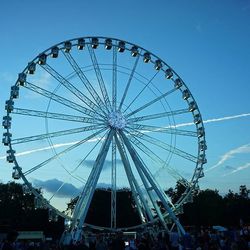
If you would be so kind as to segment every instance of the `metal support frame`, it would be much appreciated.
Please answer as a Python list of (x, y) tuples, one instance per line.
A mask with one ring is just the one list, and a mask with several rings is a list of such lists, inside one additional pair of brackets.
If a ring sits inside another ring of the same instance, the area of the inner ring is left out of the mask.
[(138, 156), (136, 152), (124, 133), (121, 131), (119, 131), (119, 133), (124, 142), (125, 145), (130, 153), (131, 156), (134, 162), (137, 169), (140, 168), (143, 173), (156, 193), (163, 204), (163, 205), (177, 227), (180, 231), (182, 235), (186, 234), (184, 229), (180, 223), (178, 219), (170, 207), (164, 196), (157, 186), (156, 182), (153, 179)]

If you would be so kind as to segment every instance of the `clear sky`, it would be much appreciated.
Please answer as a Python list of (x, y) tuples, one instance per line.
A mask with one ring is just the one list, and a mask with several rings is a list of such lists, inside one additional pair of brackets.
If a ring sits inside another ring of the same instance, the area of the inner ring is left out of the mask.
[[(4, 105), (9, 96), (10, 88), (15, 82), (18, 73), (23, 70), (27, 63), (44, 50), (59, 42), (69, 39), (84, 36), (98, 36), (113, 37), (126, 40), (139, 45), (157, 55), (170, 65), (182, 78), (190, 89), (198, 104), (205, 124), (207, 144), (207, 158), (208, 162), (205, 167), (205, 177), (200, 180), (201, 188), (219, 189), (223, 194), (230, 189), (237, 191), (240, 185), (245, 184), (250, 189), (250, 97), (250, 0), (205, 0), (175, 1), (165, 0), (151, 1), (147, 0), (143, 1), (132, 0), (124, 1), (117, 0), (105, 1), (56, 0), (52, 1), (10, 0), (1, 2), (0, 11), (0, 46), (1, 50), (0, 63), (0, 115), (4, 115)], [(0, 146), (0, 152), (1, 180), (5, 182), (11, 180), (11, 167), (3, 158), (6, 150), (5, 146)], [(16, 130), (25, 129), (20, 125)]]

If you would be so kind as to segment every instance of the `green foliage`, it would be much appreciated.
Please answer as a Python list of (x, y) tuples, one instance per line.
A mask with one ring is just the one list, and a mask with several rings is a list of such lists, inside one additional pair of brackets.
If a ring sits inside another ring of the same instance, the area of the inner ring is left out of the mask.
[[(239, 226), (240, 221), (250, 224), (250, 204), (249, 191), (245, 185), (239, 187), (239, 193), (235, 193), (230, 190), (224, 197), (219, 194), (218, 190), (212, 190), (208, 189), (197, 192), (193, 199), (193, 203), (184, 204), (184, 214), (180, 215), (180, 220), (183, 225), (209, 226), (218, 224), (226, 226)], [(22, 185), (12, 182), (5, 184), (0, 184), (0, 230), (7, 227), (18, 230), (40, 230), (44, 231), (46, 235), (59, 238), (63, 230), (63, 220), (61, 217), (58, 222), (49, 222), (48, 217), (48, 211), (45, 209), (35, 209), (34, 204), (34, 196), (30, 194), (26, 195), (23, 194)], [(111, 190), (99, 189), (95, 191), (87, 216), (86, 222), (92, 224), (102, 226), (109, 227), (111, 219), (110, 215), (111, 205)], [(117, 227), (127, 227), (136, 225), (140, 223), (138, 214), (133, 200), (131, 191), (126, 189), (117, 191)], [(175, 201), (180, 198), (184, 190), (182, 183), (177, 183), (176, 188), (167, 190), (166, 193)], [(68, 212), (74, 209), (78, 196), (68, 204)]]
[(34, 194), (24, 194), (23, 192), (22, 185), (12, 182), (5, 184), (0, 184), (0, 231), (13, 230), (40, 230), (44, 231), (46, 235), (56, 238), (60, 237), (63, 230), (63, 219), (56, 223), (48, 221), (48, 213), (47, 209), (35, 209), (34, 204)]

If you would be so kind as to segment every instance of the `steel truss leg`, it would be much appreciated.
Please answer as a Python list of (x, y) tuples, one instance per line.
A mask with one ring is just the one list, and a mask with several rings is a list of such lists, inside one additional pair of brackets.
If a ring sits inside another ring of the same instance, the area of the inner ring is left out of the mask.
[(169, 214), (173, 221), (176, 225), (178, 229), (181, 233), (183, 235), (185, 234), (185, 230), (184, 229), (180, 223), (178, 219), (170, 207), (164, 195), (160, 189), (159, 189), (157, 184), (156, 183), (156, 182), (148, 171), (145, 167), (143, 163), (137, 154), (131, 143), (129, 141), (125, 134), (121, 131), (119, 131), (119, 133), (132, 158), (136, 167), (138, 172), (141, 171), (142, 171), (152, 188), (154, 190), (161, 201), (164, 207)]
[[(149, 221), (153, 220), (153, 217), (152, 212), (148, 206), (148, 205), (145, 199), (137, 181), (132, 172), (131, 167), (124, 148), (123, 147), (116, 135), (115, 137), (117, 146), (126, 172), (133, 196), (135, 200), (138, 211), (142, 222), (145, 223), (149, 218)], [(141, 209), (140, 200), (144, 209), (147, 215), (146, 217)], [(138, 198), (139, 195), (139, 200)]]
[(97, 183), (103, 167), (112, 139), (114, 132), (114, 130), (110, 130), (110, 131), (106, 139), (101, 148), (97, 158), (95, 162), (89, 177), (81, 194), (77, 202), (75, 210), (74, 210), (72, 227), (71, 232), (73, 241), (77, 241), (80, 240), (82, 231), (83, 224), (84, 224), (89, 207), (94, 194)]

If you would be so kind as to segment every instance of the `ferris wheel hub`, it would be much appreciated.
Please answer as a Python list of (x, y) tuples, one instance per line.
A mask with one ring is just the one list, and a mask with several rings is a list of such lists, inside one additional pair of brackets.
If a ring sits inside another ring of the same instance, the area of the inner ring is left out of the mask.
[(125, 127), (127, 123), (126, 119), (125, 118), (121, 112), (119, 111), (113, 111), (109, 114), (108, 118), (108, 122), (111, 127), (117, 129), (121, 129), (125, 128)]

